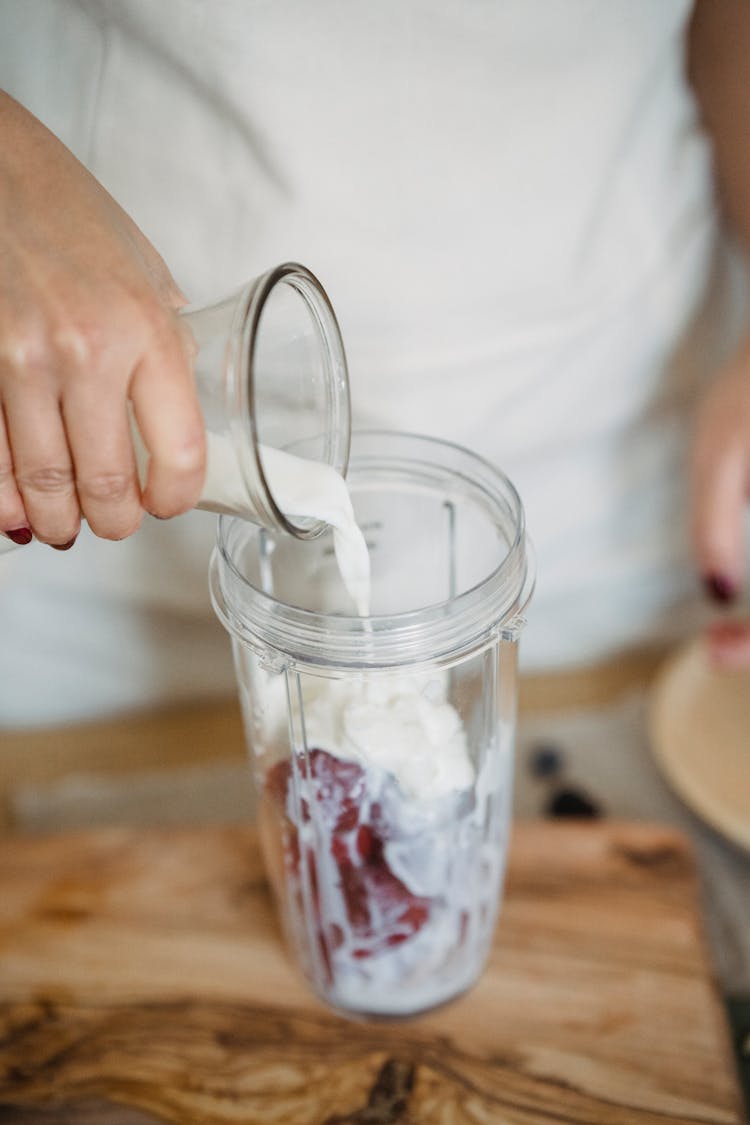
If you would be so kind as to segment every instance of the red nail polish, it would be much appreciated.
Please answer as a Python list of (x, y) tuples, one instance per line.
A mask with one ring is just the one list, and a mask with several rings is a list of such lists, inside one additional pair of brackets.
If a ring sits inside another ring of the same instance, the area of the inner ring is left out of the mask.
[(5, 532), (6, 536), (18, 545), (25, 545), (31, 542), (33, 534), (30, 528), (26, 527), (16, 528)]
[(729, 604), (736, 598), (738, 591), (733, 581), (720, 574), (710, 574), (705, 576), (703, 581), (706, 592), (711, 599), (720, 604)]
[(77, 536), (74, 536), (71, 540), (64, 544), (58, 545), (52, 544), (53, 549), (60, 551), (66, 551), (70, 549), (74, 544), (76, 542)]

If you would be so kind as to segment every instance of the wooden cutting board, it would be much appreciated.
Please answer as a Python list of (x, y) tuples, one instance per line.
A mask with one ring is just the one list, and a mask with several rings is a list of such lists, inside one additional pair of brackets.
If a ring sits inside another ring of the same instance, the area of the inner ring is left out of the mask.
[(225, 1125), (314, 1125), (604, 1123), (619, 1125), (741, 1122), (731, 1054), (702, 939), (691, 854), (681, 835), (659, 827), (606, 823), (587, 826), (526, 823), (515, 828), (505, 903), (489, 965), (479, 985), (461, 999), (414, 1021), (368, 1023), (348, 1021), (329, 1011), (311, 995), (283, 952), (252, 828), (99, 831), (43, 838), (16, 838), (0, 843), (0, 1122), (27, 1125), (74, 1122), (78, 1125)]

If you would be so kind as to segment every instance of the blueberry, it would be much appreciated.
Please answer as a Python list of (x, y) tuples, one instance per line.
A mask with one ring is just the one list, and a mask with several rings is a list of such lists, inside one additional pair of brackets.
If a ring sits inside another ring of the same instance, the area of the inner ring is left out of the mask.
[(564, 757), (562, 750), (553, 744), (541, 743), (532, 748), (528, 761), (528, 769), (532, 776), (539, 779), (555, 777), (559, 775), (563, 767)]
[(564, 788), (557, 791), (546, 805), (545, 815), (554, 818), (566, 818), (597, 819), (602, 816), (602, 811), (599, 805), (583, 791), (570, 788)]

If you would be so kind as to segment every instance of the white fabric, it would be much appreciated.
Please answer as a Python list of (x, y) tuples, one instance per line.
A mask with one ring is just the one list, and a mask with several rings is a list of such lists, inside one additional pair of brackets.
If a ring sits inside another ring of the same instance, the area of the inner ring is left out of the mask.
[[(353, 2), (349, 0), (0, 0), (0, 81), (72, 147), (150, 236), (191, 299), (213, 298), (285, 258), (305, 262), (322, 278), (336, 309), (348, 348), (355, 421), (444, 436), (490, 457), (514, 479), (525, 502), (539, 562), (538, 589), (521, 653), (528, 667), (589, 661), (635, 641), (684, 632), (698, 599), (685, 536), (684, 438), (694, 387), (729, 345), (722, 257), (718, 245), (708, 151), (683, 74), (683, 34), (690, 7), (686, 0), (473, 0)], [(7, 572), (0, 588), (0, 720), (8, 723), (56, 720), (232, 689), (229, 645), (212, 617), (204, 580), (214, 521), (198, 512), (164, 526), (152, 521), (130, 542), (109, 545), (85, 535), (66, 557), (35, 544), (0, 562)]]

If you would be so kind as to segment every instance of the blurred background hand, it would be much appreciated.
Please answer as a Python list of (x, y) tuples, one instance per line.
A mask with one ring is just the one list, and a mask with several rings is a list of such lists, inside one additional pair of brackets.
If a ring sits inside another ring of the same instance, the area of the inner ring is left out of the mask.
[[(731, 362), (718, 375), (700, 409), (693, 449), (692, 484), (692, 536), (695, 555), (708, 592), (716, 602), (731, 605), (741, 593), (745, 571), (743, 552), (743, 523), (750, 482), (750, 335)], [(750, 253), (750, 150), (745, 142), (750, 110), (750, 87), (746, 79), (746, 64), (750, 47), (750, 7), (742, 0), (728, 0), (718, 5), (711, 0), (696, 0), (688, 36), (688, 71), (712, 145), (718, 201), (746, 259)], [(711, 627), (708, 637), (710, 653), (716, 663), (725, 666), (750, 665), (750, 623), (727, 618)]]
[[(699, 411), (693, 450), (692, 477), (692, 536), (696, 558), (708, 593), (716, 602), (730, 606), (741, 593), (745, 574), (744, 539), (745, 506), (750, 492), (750, 342), (749, 338), (740, 351), (713, 383)], [(750, 621), (718, 620), (708, 631), (709, 653), (717, 663), (727, 666), (750, 665)]]

